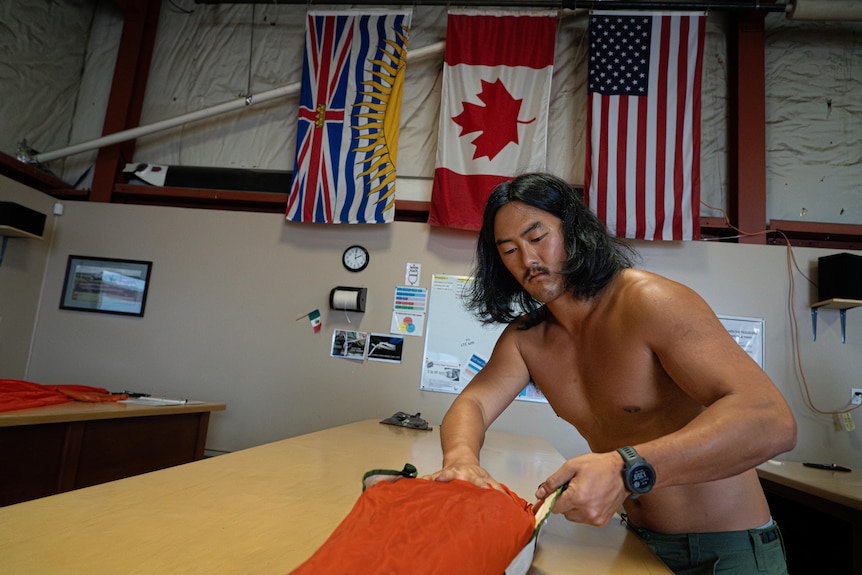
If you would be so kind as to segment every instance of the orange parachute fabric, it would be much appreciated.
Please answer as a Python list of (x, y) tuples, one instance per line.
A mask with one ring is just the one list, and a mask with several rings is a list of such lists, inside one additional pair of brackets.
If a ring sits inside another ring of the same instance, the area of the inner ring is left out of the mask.
[(530, 504), (509, 490), (503, 491), (481, 488), (465, 481), (436, 482), (423, 479), (402, 479), (397, 481), (377, 483), (363, 492), (351, 511), (319, 549), (289, 575), (368, 575), (402, 573), (414, 575), (502, 575), (512, 561), (532, 538), (536, 525)]
[(44, 385), (27, 381), (11, 379), (0, 379), (0, 412), (31, 408), (77, 401), (93, 402), (114, 401), (128, 398), (126, 394), (112, 394), (103, 388), (79, 385)]

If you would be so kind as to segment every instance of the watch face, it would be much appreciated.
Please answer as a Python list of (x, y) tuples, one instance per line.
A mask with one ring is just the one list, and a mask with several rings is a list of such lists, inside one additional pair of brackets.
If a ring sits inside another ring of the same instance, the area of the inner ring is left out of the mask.
[(364, 247), (357, 245), (346, 248), (342, 259), (344, 267), (350, 271), (357, 272), (363, 270), (368, 265), (370, 257), (368, 252)]
[(654, 468), (645, 460), (630, 446), (617, 449), (618, 453), (622, 456), (624, 463), (623, 479), (626, 489), (631, 492), (630, 498), (635, 498), (648, 492), (654, 487), (656, 480), (656, 476)]
[(643, 464), (632, 466), (630, 477), (630, 482), (634, 492), (641, 493), (646, 493), (652, 488), (654, 481), (654, 477), (651, 469)]

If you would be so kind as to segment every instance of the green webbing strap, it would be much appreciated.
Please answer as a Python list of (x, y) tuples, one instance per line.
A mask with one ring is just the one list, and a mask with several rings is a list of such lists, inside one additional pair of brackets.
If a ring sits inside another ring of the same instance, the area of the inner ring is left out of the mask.
[(365, 473), (362, 478), (363, 484), (362, 490), (366, 490), (366, 481), (369, 477), (377, 475), (398, 476), (406, 478), (416, 478), (418, 474), (416, 467), (410, 463), (406, 463), (402, 470), (382, 469), (377, 469), (371, 470)]

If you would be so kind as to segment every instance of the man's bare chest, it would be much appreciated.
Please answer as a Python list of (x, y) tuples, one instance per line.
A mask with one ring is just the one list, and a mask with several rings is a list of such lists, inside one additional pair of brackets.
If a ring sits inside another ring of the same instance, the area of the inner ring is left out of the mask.
[(670, 406), (689, 401), (669, 378), (653, 354), (634, 343), (623, 338), (622, 342), (599, 345), (575, 345), (571, 343), (536, 346), (525, 357), (531, 378), (543, 393), (557, 415), (574, 425), (593, 447), (629, 441), (633, 437), (651, 436), (666, 429), (666, 413)]

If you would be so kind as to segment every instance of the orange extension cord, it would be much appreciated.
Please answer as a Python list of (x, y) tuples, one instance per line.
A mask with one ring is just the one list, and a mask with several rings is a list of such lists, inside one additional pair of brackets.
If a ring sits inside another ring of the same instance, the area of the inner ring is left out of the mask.
[(859, 409), (862, 405), (858, 405), (848, 409), (831, 411), (819, 409), (814, 403), (804, 371), (801, 358), (799, 343), (798, 324), (793, 303), (795, 294), (795, 282), (793, 272), (794, 267), (810, 283), (816, 287), (815, 283), (802, 272), (796, 261), (789, 238), (781, 230), (763, 230), (756, 232), (747, 232), (737, 228), (731, 224), (725, 211), (701, 201), (701, 204), (722, 214), (723, 219), (728, 227), (738, 233), (737, 237), (763, 235), (773, 233), (781, 235), (786, 243), (789, 281), (789, 312), (791, 320), (797, 365), (803, 387), (804, 397), (808, 406), (815, 412), (819, 414), (837, 416)]

